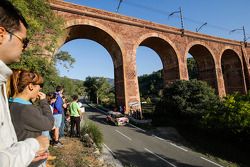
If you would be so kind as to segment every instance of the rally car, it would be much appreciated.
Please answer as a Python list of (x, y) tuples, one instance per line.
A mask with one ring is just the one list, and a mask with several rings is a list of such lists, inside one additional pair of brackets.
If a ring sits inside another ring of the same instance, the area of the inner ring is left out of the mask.
[(119, 112), (117, 112), (109, 111), (107, 116), (106, 118), (107, 122), (111, 122), (117, 126), (122, 125), (127, 125), (125, 124), (129, 123), (129, 119)]

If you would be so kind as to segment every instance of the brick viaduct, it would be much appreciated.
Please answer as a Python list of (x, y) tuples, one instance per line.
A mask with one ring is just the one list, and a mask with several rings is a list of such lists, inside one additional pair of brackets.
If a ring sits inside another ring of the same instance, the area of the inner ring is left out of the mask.
[(128, 110), (129, 105), (135, 102), (140, 102), (139, 90), (137, 77), (136, 60), (136, 49), (140, 46), (145, 46), (154, 50), (159, 56), (163, 65), (163, 75), (164, 85), (179, 79), (185, 80), (189, 79), (187, 67), (187, 57), (188, 53), (194, 57), (197, 63), (199, 74), (198, 79), (205, 81), (214, 88), (220, 96), (237, 91), (245, 94), (250, 87), (250, 42), (246, 45), (239, 41), (230, 40), (188, 31), (182, 31), (176, 28), (130, 17), (125, 16), (101, 10), (73, 4), (58, 0), (51, 0), (51, 7), (55, 13), (61, 16), (65, 19), (65, 33), (58, 41), (58, 48), (67, 42), (76, 39), (89, 39), (97, 42), (103, 46), (109, 53), (113, 61), (114, 69), (116, 97), (116, 101), (118, 105), (125, 105)]

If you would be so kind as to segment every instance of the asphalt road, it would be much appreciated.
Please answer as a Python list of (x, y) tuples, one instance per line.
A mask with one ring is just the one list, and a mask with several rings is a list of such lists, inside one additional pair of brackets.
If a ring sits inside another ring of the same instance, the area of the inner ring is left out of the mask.
[(117, 159), (122, 162), (122, 164), (128, 167), (221, 167), (223, 166), (210, 160), (205, 156), (199, 153), (194, 152), (188, 148), (180, 145), (177, 145), (171, 141), (165, 140), (132, 125), (120, 126), (118, 127), (108, 123), (105, 121), (106, 116), (102, 113), (95, 109), (86, 107), (85, 109), (86, 111), (85, 117), (95, 122), (100, 128), (104, 136), (104, 145), (113, 155)]

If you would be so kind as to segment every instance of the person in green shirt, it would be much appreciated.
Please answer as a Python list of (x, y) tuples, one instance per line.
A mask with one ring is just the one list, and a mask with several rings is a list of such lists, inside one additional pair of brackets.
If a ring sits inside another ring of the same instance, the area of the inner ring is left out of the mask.
[(80, 121), (81, 121), (80, 117), (81, 113), (80, 111), (80, 107), (77, 102), (78, 101), (78, 97), (77, 95), (73, 95), (72, 98), (73, 98), (73, 102), (71, 103), (69, 108), (70, 112), (70, 120), (71, 124), (70, 137), (71, 137), (75, 136), (75, 132), (74, 130), (76, 126), (76, 137), (80, 137)]

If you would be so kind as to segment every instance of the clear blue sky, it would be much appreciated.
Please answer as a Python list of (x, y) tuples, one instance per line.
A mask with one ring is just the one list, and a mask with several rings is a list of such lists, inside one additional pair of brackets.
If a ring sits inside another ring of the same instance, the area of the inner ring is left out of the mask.
[[(130, 16), (158, 23), (180, 28), (180, 20), (177, 14), (171, 17), (167, 17), (171, 13), (179, 10), (179, 7), (182, 7), (184, 18), (184, 28), (193, 31), (207, 21), (208, 24), (201, 29), (201, 33), (207, 34), (220, 37), (237, 40), (243, 40), (243, 32), (239, 30), (233, 33), (229, 33), (230, 30), (241, 28), (244, 24), (247, 36), (250, 37), (250, 0), (123, 0), (119, 10), (119, 14)], [(74, 40), (62, 46), (59, 50), (67, 51), (76, 59), (76, 63), (68, 70), (64, 69), (59, 63), (57, 67), (61, 76), (66, 76), (71, 78), (84, 80), (87, 76), (102, 76), (110, 78), (114, 77), (114, 73), (112, 60), (108, 52), (100, 45), (94, 41), (82, 39), (83, 40)], [(136, 56), (137, 66), (137, 73), (139, 76), (143, 74), (149, 74), (162, 68), (162, 64), (158, 55), (152, 50), (146, 47), (138, 47)], [(64, 0), (64, 1), (100, 9), (106, 10), (111, 12), (115, 12), (120, 0)]]

